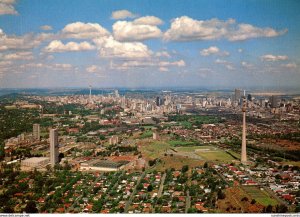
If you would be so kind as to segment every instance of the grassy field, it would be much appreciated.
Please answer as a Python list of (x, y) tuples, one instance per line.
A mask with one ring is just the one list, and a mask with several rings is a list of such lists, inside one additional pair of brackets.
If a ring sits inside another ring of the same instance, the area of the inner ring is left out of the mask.
[(163, 156), (166, 150), (170, 148), (170, 146), (169, 144), (165, 142), (156, 141), (154, 142), (146, 142), (143, 144), (142, 144), (140, 149), (142, 153), (142, 154), (148, 158), (152, 159), (157, 158)]
[(143, 126), (143, 128), (147, 129), (151, 129), (155, 127), (151, 126)]
[(161, 158), (161, 160), (162, 162), (157, 164), (154, 168), (156, 170), (160, 171), (164, 171), (169, 168), (181, 169), (183, 165), (188, 165), (190, 168), (203, 165), (205, 161), (201, 161), (193, 159), (183, 157), (179, 156), (175, 156), (171, 157), (169, 156), (165, 156)]
[(287, 165), (299, 166), (300, 168), (300, 161), (284, 161), (280, 163), (282, 166)]
[(224, 151), (216, 147), (212, 146), (199, 146), (195, 151), (196, 154), (209, 161), (220, 161), (229, 162), (235, 159), (230, 155)]
[(234, 158), (225, 152), (223, 151), (214, 151), (210, 152), (197, 152), (197, 154), (207, 160), (212, 161), (222, 161), (229, 162), (233, 160), (234, 160)]
[(189, 129), (192, 128), (192, 123), (188, 121), (182, 121), (178, 123), (185, 128)]
[(211, 146), (188, 146), (184, 147), (177, 147), (176, 149), (177, 151), (188, 152), (193, 152), (198, 149), (210, 149), (213, 147)]
[(186, 141), (178, 140), (171, 140), (167, 142), (169, 143), (169, 144), (173, 146), (190, 146), (195, 145), (195, 142)]
[(251, 198), (256, 200), (256, 201), (262, 205), (266, 206), (271, 205), (273, 206), (278, 204), (278, 202), (274, 199), (270, 198), (270, 197), (267, 192), (263, 191), (265, 190), (260, 190), (258, 187), (254, 186), (243, 186), (243, 189)]
[(230, 150), (228, 152), (238, 159), (242, 158), (241, 157), (241, 155), (240, 154)]
[(149, 131), (145, 131), (141, 134), (139, 138), (141, 139), (148, 138), (152, 137), (153, 133), (150, 129)]
[(7, 110), (12, 109), (16, 109), (18, 108), (14, 105), (9, 105), (11, 106), (5, 106), (5, 109), (9, 109)]
[[(179, 152), (194, 152), (201, 157), (206, 160), (211, 161), (219, 161), (230, 162), (235, 159), (230, 155), (224, 151), (216, 147), (212, 146), (207, 146), (192, 146), (182, 147), (178, 147), (175, 149)], [(234, 153), (232, 153), (233, 155), (238, 157), (238, 154)]]

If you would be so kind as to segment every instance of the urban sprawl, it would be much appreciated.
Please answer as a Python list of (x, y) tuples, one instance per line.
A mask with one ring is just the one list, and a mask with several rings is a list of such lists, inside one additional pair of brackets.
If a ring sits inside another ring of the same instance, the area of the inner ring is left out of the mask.
[(91, 213), (278, 213), (300, 212), (300, 96), (281, 93), (251, 92), (236, 89), (230, 92), (162, 91), (123, 91), (113, 90), (100, 94), (93, 94), (91, 87), (88, 94), (55, 95), (51, 94), (13, 94), (1, 96), (0, 105), (0, 213), (80, 213), (84, 212)]

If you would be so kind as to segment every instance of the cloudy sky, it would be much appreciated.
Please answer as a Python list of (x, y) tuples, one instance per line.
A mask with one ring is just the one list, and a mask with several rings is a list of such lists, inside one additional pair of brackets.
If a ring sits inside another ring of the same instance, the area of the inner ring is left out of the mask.
[(300, 82), (300, 1), (294, 0), (215, 0), (113, 0), (53, 0), (49, 1), (33, 0), (0, 0), (0, 88), (37, 87), (86, 87), (90, 85), (97, 87), (192, 87), (240, 88), (259, 87), (263, 88), (274, 87), (298, 87)]

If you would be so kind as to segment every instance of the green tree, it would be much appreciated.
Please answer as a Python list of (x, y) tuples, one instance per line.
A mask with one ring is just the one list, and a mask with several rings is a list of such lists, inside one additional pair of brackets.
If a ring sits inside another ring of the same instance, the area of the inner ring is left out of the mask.
[(184, 165), (181, 170), (183, 173), (187, 172), (189, 168), (189, 166), (188, 165)]
[(38, 209), (36, 207), (36, 203), (35, 202), (31, 200), (31, 201), (28, 202), (24, 210), (26, 213), (38, 213)]
[(209, 163), (205, 162), (203, 167), (206, 168), (208, 168), (208, 164)]
[(282, 204), (278, 205), (276, 207), (276, 213), (286, 213), (288, 211), (288, 207), (286, 205)]
[(150, 192), (153, 190), (153, 186), (151, 184), (147, 187), (147, 191)]
[(265, 209), (265, 211), (264, 209), (265, 213), (272, 213), (273, 208), (272, 205), (268, 205)]

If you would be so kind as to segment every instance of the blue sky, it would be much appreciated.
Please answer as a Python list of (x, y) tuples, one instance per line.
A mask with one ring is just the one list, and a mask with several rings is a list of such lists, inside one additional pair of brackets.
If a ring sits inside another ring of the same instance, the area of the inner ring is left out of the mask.
[(71, 0), (54, 0), (50, 1), (30, 0), (0, 0), (0, 87), (6, 88), (31, 87), (86, 87), (90, 84), (96, 87), (186, 87), (240, 88), (298, 87), (300, 82), (300, 29), (299, 0), (249, 0), (245, 1), (231, 0), (206, 1), (194, 0), (139, 0), (135, 1), (129, 0), (91, 0), (87, 1)]

